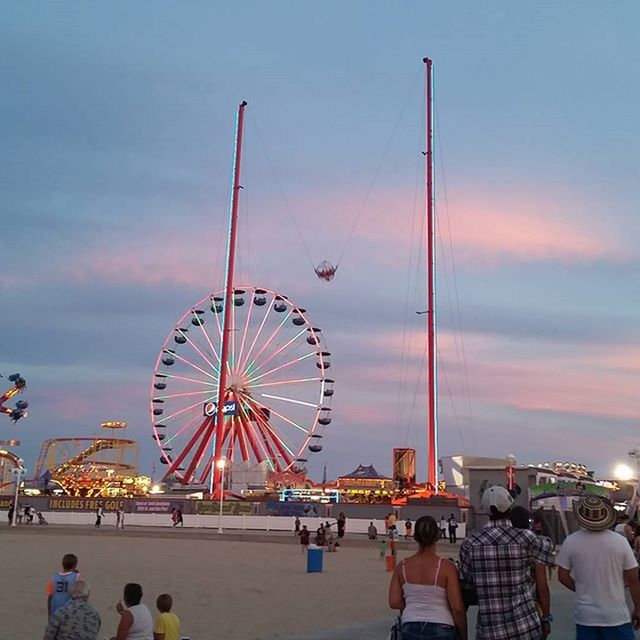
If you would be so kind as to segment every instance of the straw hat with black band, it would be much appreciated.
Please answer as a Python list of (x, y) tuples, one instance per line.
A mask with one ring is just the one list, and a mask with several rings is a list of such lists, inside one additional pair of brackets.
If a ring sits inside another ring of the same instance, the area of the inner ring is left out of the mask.
[(611, 503), (607, 500), (598, 496), (587, 496), (574, 504), (574, 513), (578, 523), (582, 528), (592, 531), (602, 531), (611, 528), (617, 520), (617, 515)]

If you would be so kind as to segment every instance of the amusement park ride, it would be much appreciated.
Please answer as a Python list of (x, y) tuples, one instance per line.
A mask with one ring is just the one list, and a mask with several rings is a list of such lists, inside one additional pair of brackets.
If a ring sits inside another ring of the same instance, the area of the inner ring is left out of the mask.
[[(332, 361), (321, 330), (312, 323), (305, 309), (291, 301), (288, 296), (265, 287), (235, 284), (234, 277), (243, 128), (246, 102), (239, 104), (237, 116), (225, 284), (225, 289), (206, 296), (185, 311), (167, 337), (158, 356), (152, 380), (150, 406), (154, 439), (160, 450), (160, 462), (167, 467), (164, 477), (176, 479), (183, 485), (205, 486), (210, 480), (211, 496), (221, 494), (221, 469), (224, 464), (242, 463), (266, 467), (266, 473), (297, 472), (305, 466), (307, 455), (321, 452), (325, 428), (332, 422), (331, 408), (334, 380), (327, 376)], [(330, 279), (331, 265), (325, 265), (322, 277)]]
[[(18, 400), (13, 408), (5, 407), (5, 403), (16, 395), (23, 392), (26, 387), (26, 381), (19, 373), (15, 373), (8, 376), (8, 380), (12, 383), (12, 387), (0, 396), (0, 413), (7, 414), (14, 423), (27, 416), (26, 410), (28, 406), (27, 400)], [(0, 448), (0, 490), (1, 490), (13, 483), (12, 470), (21, 467), (21, 462), (19, 457), (12, 452), (4, 448)], [(5, 446), (18, 446), (20, 441), (10, 440), (8, 441), (2, 441), (0, 445)]]
[[(237, 284), (234, 279), (245, 108), (247, 103), (242, 101), (237, 111), (224, 288), (210, 293), (185, 310), (166, 337), (157, 358), (151, 383), (150, 406), (153, 439), (157, 447), (165, 483), (200, 492), (208, 487), (210, 498), (222, 497), (228, 486), (223, 486), (225, 464), (230, 466), (233, 477), (234, 467), (260, 468), (274, 487), (285, 477), (306, 478), (307, 457), (322, 452), (326, 427), (332, 423), (333, 378), (329, 377), (332, 362), (323, 332), (312, 321), (305, 308), (290, 300), (284, 293), (250, 283)], [(142, 496), (150, 490), (151, 480), (137, 472), (137, 442), (113, 436), (88, 438), (54, 438), (44, 441), (35, 467), (34, 482), (44, 489), (57, 489), (71, 496)], [(434, 172), (433, 147), (433, 75), (431, 59), (425, 58), (426, 126), (425, 172), (426, 176), (427, 353), (428, 446), (427, 483), (416, 484), (414, 451), (399, 448), (398, 473), (404, 478), (389, 495), (388, 499), (398, 505), (412, 498), (429, 498), (445, 490), (438, 480), (436, 365)], [(0, 410), (15, 422), (26, 415), (27, 402), (20, 399), (12, 410), (3, 404), (26, 387), (19, 373), (8, 377), (14, 386), (0, 397)], [(18, 466), (18, 456), (0, 449), (0, 480), (7, 485), (8, 469)], [(334, 279), (339, 267), (325, 260), (314, 267), (317, 278), (328, 282)], [(126, 422), (104, 422), (101, 428), (114, 432), (126, 428)]]
[[(117, 437), (70, 438), (51, 438), (44, 441), (36, 463), (35, 478), (40, 489), (61, 490), (65, 495), (77, 497), (128, 497), (145, 495), (151, 487), (151, 478), (138, 475), (138, 445), (136, 441)], [(124, 422), (109, 421), (101, 423), (101, 428), (107, 432), (124, 431), (128, 425)]]
[[(222, 495), (221, 469), (237, 462), (266, 466), (270, 475), (305, 472), (306, 455), (321, 452), (325, 427), (332, 422), (331, 402), (334, 380), (328, 377), (331, 359), (321, 330), (313, 325), (305, 310), (281, 293), (252, 285), (236, 285), (234, 277), (244, 118), (247, 103), (242, 101), (237, 113), (227, 249), (225, 288), (203, 298), (185, 311), (169, 333), (158, 355), (151, 385), (150, 408), (154, 439), (160, 451), (160, 462), (167, 467), (164, 479), (177, 481), (183, 485), (210, 486), (210, 497)], [(431, 60), (425, 57), (426, 113), (426, 242), (427, 251), (428, 469), (427, 485), (414, 485), (412, 492), (425, 498), (439, 493), (437, 439), (435, 321), (435, 240), (433, 148), (433, 77)], [(335, 277), (338, 267), (325, 260), (315, 267), (316, 277), (329, 282)]]

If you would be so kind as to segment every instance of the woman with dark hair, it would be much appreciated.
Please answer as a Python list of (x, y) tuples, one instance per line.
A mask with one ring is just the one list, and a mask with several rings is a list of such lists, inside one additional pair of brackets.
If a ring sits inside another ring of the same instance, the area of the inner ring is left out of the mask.
[(458, 637), (462, 640), (468, 640), (466, 616), (457, 569), (453, 562), (439, 557), (436, 553), (436, 543), (440, 537), (440, 532), (437, 522), (430, 516), (423, 516), (415, 522), (413, 537), (419, 546), (418, 552), (401, 562), (393, 573), (389, 591), (389, 607), (402, 611), (401, 640), (454, 640)]
[(120, 621), (117, 629), (116, 636), (111, 640), (153, 640), (153, 620), (150, 612), (147, 606), (141, 603), (143, 593), (141, 585), (134, 583), (127, 583), (124, 588), (123, 601), (124, 599), (124, 606), (120, 601), (116, 606), (116, 610), (120, 615)]

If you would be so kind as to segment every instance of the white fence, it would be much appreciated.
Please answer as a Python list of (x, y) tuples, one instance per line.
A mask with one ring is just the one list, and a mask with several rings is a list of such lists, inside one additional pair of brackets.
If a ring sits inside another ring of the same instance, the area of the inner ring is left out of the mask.
[[(195, 528), (218, 528), (221, 523), (223, 530), (248, 531), (258, 531), (293, 532), (295, 518), (283, 516), (265, 516), (223, 515), (221, 519), (216, 515), (206, 515), (184, 514), (184, 527)], [(42, 513), (49, 523), (55, 524), (94, 525), (96, 515), (92, 512), (74, 512), (53, 511)], [(125, 514), (125, 526), (149, 526), (168, 527), (172, 525), (171, 514), (162, 514), (158, 513), (146, 514)], [(371, 521), (376, 527), (379, 535), (384, 534), (385, 530), (384, 520), (375, 520), (347, 518), (346, 529), (347, 533), (366, 534)], [(306, 525), (310, 531), (315, 531), (327, 519), (332, 525), (332, 529), (336, 531), (335, 519), (301, 517), (301, 526)], [(102, 521), (105, 526), (116, 526), (116, 513), (107, 511)], [(465, 523), (460, 523), (457, 532), (459, 538), (465, 537)], [(404, 536), (404, 521), (398, 521), (397, 525), (400, 536)], [(36, 526), (36, 522), (31, 526)]]

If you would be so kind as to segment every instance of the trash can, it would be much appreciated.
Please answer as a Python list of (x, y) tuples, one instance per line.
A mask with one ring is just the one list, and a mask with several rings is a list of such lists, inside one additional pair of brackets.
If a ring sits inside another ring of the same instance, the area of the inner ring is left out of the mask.
[(323, 567), (323, 549), (319, 548), (313, 549), (309, 548), (307, 552), (307, 573), (322, 573)]

